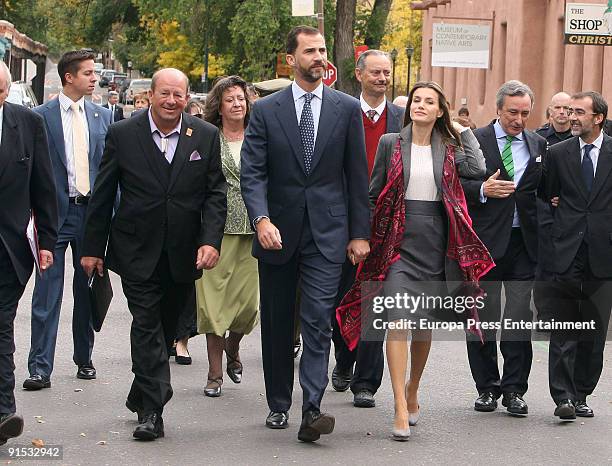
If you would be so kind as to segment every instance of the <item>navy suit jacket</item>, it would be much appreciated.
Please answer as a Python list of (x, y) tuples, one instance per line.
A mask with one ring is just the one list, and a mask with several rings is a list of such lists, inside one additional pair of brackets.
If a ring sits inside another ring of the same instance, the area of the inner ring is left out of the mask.
[[(69, 193), (66, 156), (64, 144), (64, 137), (59, 100), (56, 98), (33, 110), (44, 118), (49, 142), (49, 149), (57, 191), (58, 212), (59, 216), (58, 227), (61, 228), (67, 217), (69, 201)], [(85, 112), (87, 119), (89, 134), (89, 166), (90, 186), (92, 190), (98, 173), (104, 147), (106, 134), (111, 120), (111, 111), (85, 100)]]
[(290, 260), (298, 247), (306, 210), (314, 241), (321, 253), (332, 263), (344, 263), (346, 255), (346, 247), (350, 239), (368, 239), (370, 235), (368, 197), (368, 176), (364, 133), (359, 100), (324, 86), (321, 112), (310, 174), (305, 173), (304, 151), (300, 135), (291, 85), (284, 90), (260, 100), (253, 107), (241, 152), (241, 190), (251, 221), (260, 216), (267, 216), (280, 231), (282, 242), (282, 250), (264, 250), (255, 237), (252, 254), (262, 262), (281, 265)]
[(396, 105), (391, 102), (387, 101), (387, 112), (386, 133), (399, 133), (404, 126), (403, 122), (405, 114), (405, 108)]

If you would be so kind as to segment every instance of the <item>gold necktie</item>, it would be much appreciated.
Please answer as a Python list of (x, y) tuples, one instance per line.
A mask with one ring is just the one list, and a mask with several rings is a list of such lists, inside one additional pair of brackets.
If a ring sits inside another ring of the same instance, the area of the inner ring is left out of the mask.
[(73, 115), (72, 121), (73, 139), (73, 154), (75, 163), (76, 185), (77, 190), (83, 195), (87, 195), (90, 190), (88, 151), (88, 146), (83, 118), (78, 104), (73, 101), (71, 108)]

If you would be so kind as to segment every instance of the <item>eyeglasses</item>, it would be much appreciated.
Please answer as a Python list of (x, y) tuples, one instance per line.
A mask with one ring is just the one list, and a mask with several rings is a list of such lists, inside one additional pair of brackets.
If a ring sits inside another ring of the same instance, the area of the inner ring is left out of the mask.
[(586, 111), (582, 109), (578, 109), (568, 108), (567, 110), (567, 114), (570, 115), (575, 114), (580, 117), (588, 114), (591, 115), (596, 115), (599, 113), (590, 112), (586, 112)]

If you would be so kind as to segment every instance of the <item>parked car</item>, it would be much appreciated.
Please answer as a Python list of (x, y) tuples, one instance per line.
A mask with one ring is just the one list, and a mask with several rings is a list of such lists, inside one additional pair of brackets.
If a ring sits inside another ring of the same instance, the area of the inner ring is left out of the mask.
[(114, 70), (103, 70), (100, 74), (99, 85), (101, 88), (104, 87), (108, 87), (110, 82), (112, 81), (114, 76), (117, 75), (121, 75), (125, 77), (128, 76), (124, 73), (120, 73)]
[(22, 81), (18, 81), (12, 83), (6, 100), (11, 103), (21, 105), (28, 108), (32, 108), (37, 106), (38, 102), (30, 84)]
[(95, 73), (100, 74), (103, 70), (103, 64), (101, 63), (96, 62), (95, 64), (94, 62), (94, 69)]
[(119, 94), (119, 102), (125, 104), (125, 98), (127, 89), (131, 81), (132, 80), (128, 78), (123, 80), (117, 91)]
[(147, 92), (151, 87), (151, 81), (150, 77), (145, 79), (132, 79), (125, 93), (125, 104), (133, 104), (134, 96), (138, 94), (143, 92)]
[(122, 73), (115, 73), (109, 82), (108, 86), (110, 91), (118, 91), (119, 88), (123, 81), (127, 79), (127, 75)]

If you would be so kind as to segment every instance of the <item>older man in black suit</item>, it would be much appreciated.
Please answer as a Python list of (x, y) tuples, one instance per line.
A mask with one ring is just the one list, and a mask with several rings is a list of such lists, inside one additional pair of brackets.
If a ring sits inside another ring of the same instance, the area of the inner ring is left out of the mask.
[(546, 166), (546, 178), (549, 194), (555, 205), (551, 235), (553, 251), (552, 263), (558, 300), (553, 315), (554, 320), (568, 323), (593, 321), (596, 328), (582, 329), (577, 326), (573, 328), (552, 329), (549, 350), (549, 383), (551, 396), (557, 405), (554, 414), (562, 419), (573, 419), (577, 416), (592, 418), (594, 414), (586, 400), (594, 391), (603, 369), (603, 355), (612, 304), (612, 176), (612, 138), (604, 133), (603, 129), (608, 111), (608, 104), (598, 92), (582, 92), (572, 96), (569, 109), (572, 138), (551, 147)]
[(252, 254), (259, 259), (262, 347), (267, 400), (270, 410), (266, 423), (269, 428), (286, 428), (293, 389), (293, 342), (294, 306), (298, 285), (301, 293), (300, 319), (304, 346), (300, 364), (300, 381), (304, 392), (302, 422), (297, 439), (311, 443), (334, 429), (335, 417), (320, 412), (320, 405), (328, 379), (327, 371), (332, 331), (331, 321), (344, 261), (347, 256), (356, 264), (369, 254), (368, 174), (360, 106), (356, 99), (325, 87), (321, 81), (328, 61), (324, 37), (314, 28), (299, 25), (289, 33), (287, 44), (287, 61), (294, 68), (295, 80), (291, 86), (269, 97), (259, 100), (254, 106), (242, 149), (241, 188), (249, 215), (257, 231)]
[[(513, 80), (502, 85), (497, 94), (497, 110), (499, 118), (486, 127), (474, 131), (486, 160), (488, 180), (482, 181), (462, 180), (475, 230), (494, 258), (496, 265), (484, 278), (483, 284), (488, 294), (484, 308), (480, 312), (481, 321), (498, 324), (509, 319), (515, 322), (531, 322), (533, 318), (530, 304), (532, 287), (537, 259), (538, 233), (536, 198), (542, 174), (542, 160), (546, 153), (547, 140), (524, 128), (534, 105), (534, 94), (527, 85)], [(497, 355), (496, 330), (484, 330), (485, 343), (469, 338), (467, 343), (469, 362), (479, 395), (473, 407), (478, 411), (494, 411), (497, 407), (497, 399), (503, 395), (502, 403), (511, 414), (526, 415), (529, 409), (523, 397), (527, 389), (532, 360), (531, 332), (527, 330), (510, 330), (502, 327), (500, 349), (504, 359), (502, 378), (499, 373)], [(504, 320), (500, 322), (501, 312), (501, 288), (503, 283), (505, 293)]]
[[(188, 78), (177, 69), (163, 69), (154, 74), (150, 91), (151, 105), (149, 111), (110, 126), (100, 170), (89, 205), (82, 263), (87, 274), (102, 273), (106, 250), (106, 266), (121, 276), (123, 289), (132, 316), (131, 345), (134, 379), (126, 404), (129, 409), (138, 413), (139, 423), (134, 432), (134, 437), (145, 440), (153, 440), (164, 435), (162, 410), (172, 395), (168, 354), (173, 342), (180, 310), (185, 308), (195, 292), (194, 281), (202, 275), (201, 269), (212, 269), (218, 261), (227, 208), (225, 179), (221, 170), (219, 133), (217, 128), (183, 112), (188, 99)], [(121, 185), (121, 197), (116, 213), (112, 216), (117, 187)]]
[(23, 429), (23, 420), (16, 412), (14, 393), (15, 382), (13, 354), (15, 350), (14, 335), (14, 323), (18, 302), (24, 291), (32, 270), (34, 260), (26, 234), (30, 213), (34, 213), (38, 239), (40, 272), (45, 272), (52, 264), (57, 232), (58, 216), (54, 181), (44, 125), (42, 117), (23, 107), (5, 102), (11, 83), (10, 73), (4, 62), (0, 61), (0, 197), (2, 204), (0, 211), (0, 445), (6, 443), (8, 439), (20, 435)]

